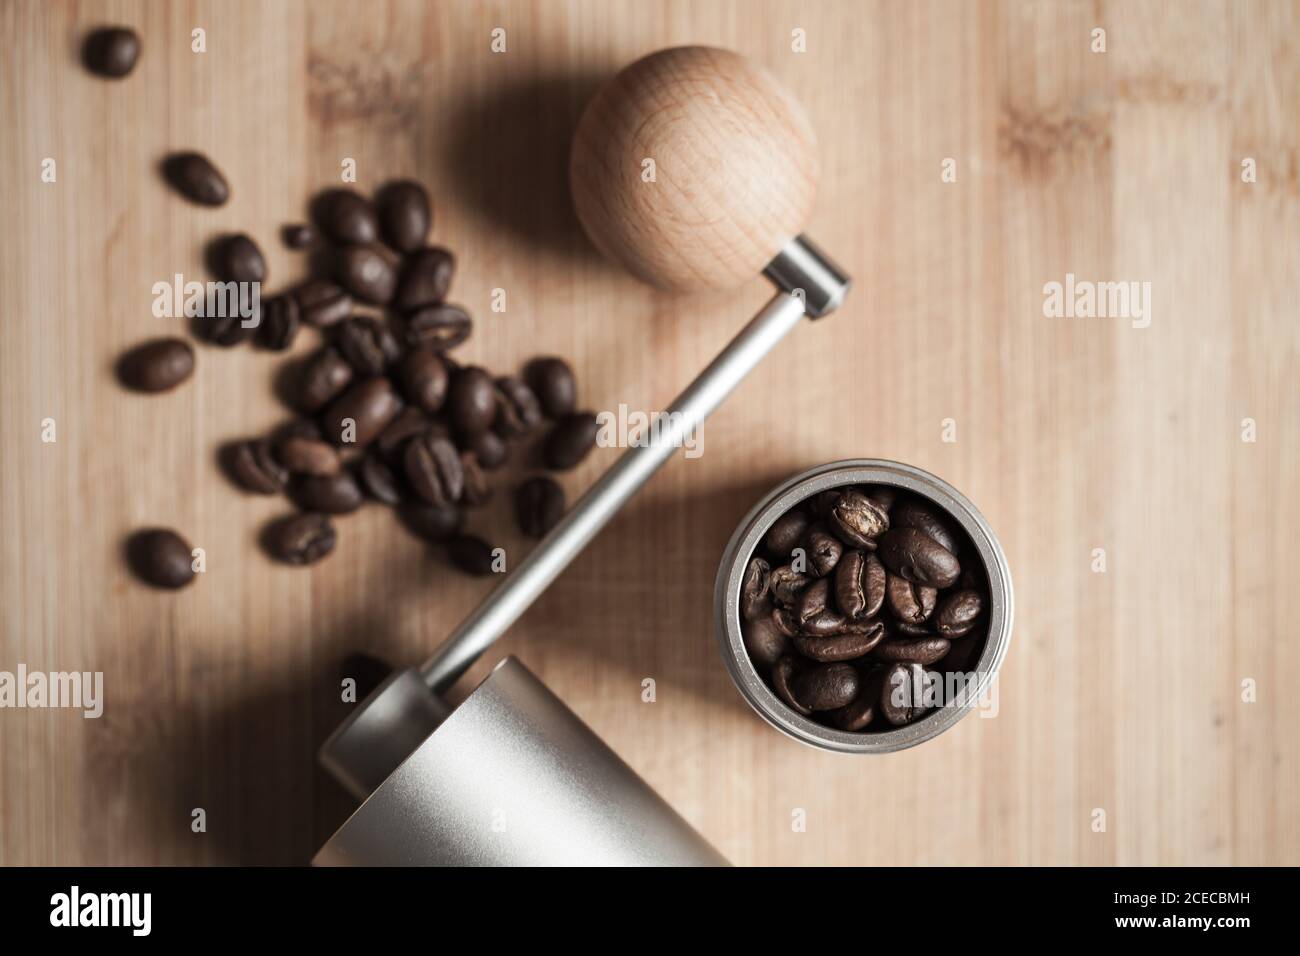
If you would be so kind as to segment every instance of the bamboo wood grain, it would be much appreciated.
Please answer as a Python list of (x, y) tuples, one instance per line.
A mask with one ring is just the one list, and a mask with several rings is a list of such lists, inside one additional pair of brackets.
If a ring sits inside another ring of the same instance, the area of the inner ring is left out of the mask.
[[(338, 552), (312, 571), (270, 565), (255, 545), (260, 528), (288, 506), (234, 491), (214, 463), (221, 442), (263, 432), (287, 417), (272, 393), (279, 357), (201, 347), (194, 380), (163, 398), (124, 393), (110, 371), (123, 348), (176, 327), (150, 314), (152, 283), (202, 272), (202, 244), (219, 231), (248, 230), (267, 252), (274, 288), (305, 268), (276, 236), (352, 158), (367, 190), (396, 175), (421, 178), (436, 196), (435, 234), (461, 261), (453, 293), (479, 320), (463, 358), (506, 371), (537, 352), (570, 356), (589, 408), (662, 408), (769, 294), (761, 279), (732, 292), (681, 296), (648, 289), (595, 254), (566, 197), (568, 140), (599, 81), (650, 50), (687, 43), (734, 48), (766, 68), (803, 103), (821, 147), (821, 182), (808, 229), (858, 280), (842, 312), (798, 331), (708, 423), (702, 457), (672, 462), (503, 641), (728, 857), (742, 864), (1294, 864), (1300, 861), (1300, 654), (1292, 608), (1300, 546), (1298, 381), (1300, 16), (1289, 2), (1108, 3), (612, 2), (39, 2), (0, 4), (0, 214), (0, 666), (105, 672), (105, 716), (89, 721), (68, 711), (0, 710), (0, 864), (304, 862), (349, 810), (347, 800), (314, 766), (313, 749), (341, 716), (337, 662), (359, 648), (408, 664), (422, 658), (489, 586), (457, 576), (377, 507), (341, 521)], [(1016, 584), (1017, 621), (993, 720), (972, 717), (920, 749), (868, 760), (819, 753), (783, 739), (746, 710), (721, 667), (709, 625), (713, 572), (727, 537), (758, 494), (808, 464), (861, 455), (897, 458), (937, 472), (976, 501), (1005, 544)], [(144, 523), (173, 525), (207, 551), (207, 573), (179, 595), (145, 590), (123, 570), (121, 539)], [(1071, 274), (1085, 280), (1151, 282), (1151, 323), (1043, 316), (1043, 286)], [(157, 160), (177, 147), (209, 152), (233, 184), (228, 206), (201, 211), (175, 198), (155, 175)], [(106, 20), (136, 25), (145, 43), (139, 69), (121, 83), (89, 78), (75, 61), (83, 31)], [(475, 528), (522, 550), (503, 501)], [(576, 496), (615, 456), (605, 448), (562, 482)], [(491, 311), (492, 289), (507, 290), (506, 312)], [(194, 28), (206, 30), (207, 52), (190, 51)], [(493, 29), (506, 30), (507, 52), (492, 53)], [(196, 807), (207, 810), (207, 832), (191, 832)], [(44, 419), (57, 422), (57, 442), (41, 442)], [(44, 159), (57, 161), (57, 181), (41, 182)]]

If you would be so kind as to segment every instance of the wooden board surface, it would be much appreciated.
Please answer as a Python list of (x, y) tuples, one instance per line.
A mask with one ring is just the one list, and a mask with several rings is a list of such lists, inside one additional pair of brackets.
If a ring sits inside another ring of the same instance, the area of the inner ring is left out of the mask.
[[(124, 393), (111, 370), (122, 349), (177, 325), (151, 316), (152, 284), (178, 273), (202, 278), (202, 244), (219, 230), (249, 230), (268, 252), (273, 288), (303, 271), (276, 233), (353, 158), (364, 189), (397, 175), (422, 178), (437, 197), (436, 237), (461, 257), (454, 295), (479, 317), (464, 357), (506, 370), (537, 352), (570, 356), (587, 406), (661, 409), (768, 295), (761, 279), (730, 296), (672, 297), (643, 288), (597, 258), (570, 213), (563, 179), (568, 136), (591, 89), (620, 65), (654, 48), (691, 42), (731, 46), (771, 68), (807, 106), (822, 145), (823, 181), (810, 231), (858, 280), (841, 314), (792, 335), (708, 423), (702, 458), (672, 461), (490, 655), (516, 654), (733, 861), (744, 864), (1300, 864), (1300, 655), (1294, 606), (1300, 551), (1300, 321), (1300, 8), (1286, 2), (1133, 3), (471, 2), (17, 2), (0, 4), (0, 390), (0, 668), (104, 671), (106, 708), (98, 721), (54, 710), (0, 710), (0, 864), (306, 862), (350, 806), (314, 763), (314, 749), (348, 709), (338, 699), (337, 662), (359, 648), (408, 664), (421, 659), (490, 586), (454, 575), (378, 506), (342, 520), (338, 552), (310, 572), (272, 565), (255, 546), (259, 529), (286, 504), (238, 493), (213, 462), (221, 442), (262, 432), (286, 418), (270, 387), (279, 359), (250, 350), (201, 349), (195, 378), (164, 398)], [(891, 757), (851, 758), (816, 752), (781, 737), (749, 712), (722, 669), (709, 623), (713, 577), (724, 542), (754, 500), (782, 477), (815, 463), (853, 456), (891, 457), (935, 471), (974, 499), (1003, 541), (1015, 579), (1018, 617), (994, 719), (968, 718), (940, 739)], [(148, 591), (123, 569), (122, 538), (142, 524), (171, 524), (207, 551), (207, 573), (182, 594)], [(1043, 286), (1067, 277), (1151, 283), (1150, 327), (1115, 318), (1045, 318)], [(232, 181), (233, 201), (215, 212), (184, 204), (155, 175), (159, 157), (181, 147), (209, 152)], [(75, 62), (83, 31), (104, 21), (134, 24), (145, 42), (140, 68), (122, 83), (92, 79)], [(563, 482), (576, 495), (616, 456), (603, 448)], [(523, 552), (502, 501), (479, 527)], [(490, 312), (491, 289), (507, 289), (507, 312)], [(506, 28), (507, 53), (489, 51), (493, 28)], [(207, 810), (207, 833), (190, 832), (196, 807)], [(1106, 29), (1106, 53), (1089, 50), (1095, 27)], [(191, 52), (193, 28), (206, 30), (206, 53)], [(657, 681), (657, 702), (640, 700), (645, 677)], [(56, 160), (57, 182), (41, 182), (44, 159)]]

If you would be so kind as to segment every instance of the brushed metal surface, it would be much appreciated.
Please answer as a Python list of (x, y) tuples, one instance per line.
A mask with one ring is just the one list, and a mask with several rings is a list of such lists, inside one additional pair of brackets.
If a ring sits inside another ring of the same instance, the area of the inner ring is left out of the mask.
[[(726, 667), (743, 697), (764, 720), (792, 738), (817, 748), (847, 753), (887, 753), (911, 747), (948, 730), (966, 715), (995, 678), (1010, 643), (1014, 608), (1012, 582), (1005, 554), (993, 531), (972, 503), (953, 487), (931, 473), (904, 463), (875, 459), (852, 459), (816, 466), (783, 482), (757, 503), (742, 520), (725, 549), (717, 575), (714, 600), (715, 630)], [(778, 698), (754, 667), (745, 648), (740, 626), (739, 594), (746, 563), (773, 522), (796, 504), (825, 490), (846, 485), (873, 483), (893, 485), (933, 500), (953, 518), (969, 536), (988, 575), (990, 592), (987, 641), (975, 669), (978, 675), (974, 689), (963, 704), (940, 707), (914, 723), (879, 733), (850, 733), (822, 725), (794, 711)]]
[(494, 865), (726, 866), (728, 862), (515, 658), (507, 658), (402, 764), (339, 829), (315, 857), (314, 865)]

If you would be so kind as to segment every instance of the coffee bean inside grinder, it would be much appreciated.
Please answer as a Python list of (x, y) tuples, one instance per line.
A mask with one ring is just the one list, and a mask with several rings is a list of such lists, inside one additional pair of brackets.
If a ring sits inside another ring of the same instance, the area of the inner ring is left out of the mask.
[(948, 701), (947, 688), (964, 686), (949, 677), (974, 671), (987, 639), (989, 588), (986, 571), (969, 537), (945, 510), (929, 499), (887, 484), (835, 487), (803, 501), (774, 521), (749, 560), (741, 584), (740, 609), (744, 642), (752, 663), (787, 707), (826, 726), (849, 732), (883, 732), (916, 722)]

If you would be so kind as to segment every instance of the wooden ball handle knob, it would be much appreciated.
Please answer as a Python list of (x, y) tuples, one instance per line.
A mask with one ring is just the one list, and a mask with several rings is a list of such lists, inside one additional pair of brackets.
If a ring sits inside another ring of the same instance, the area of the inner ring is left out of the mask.
[(634, 62), (605, 84), (586, 109), (575, 135), (570, 164), (571, 187), (577, 215), (598, 249), (653, 286), (675, 290), (734, 287), (760, 273), (787, 243), (801, 233), (811, 213), (820, 166), (813, 129), (798, 102), (770, 74), (743, 56), (721, 49), (691, 46), (662, 50)]

